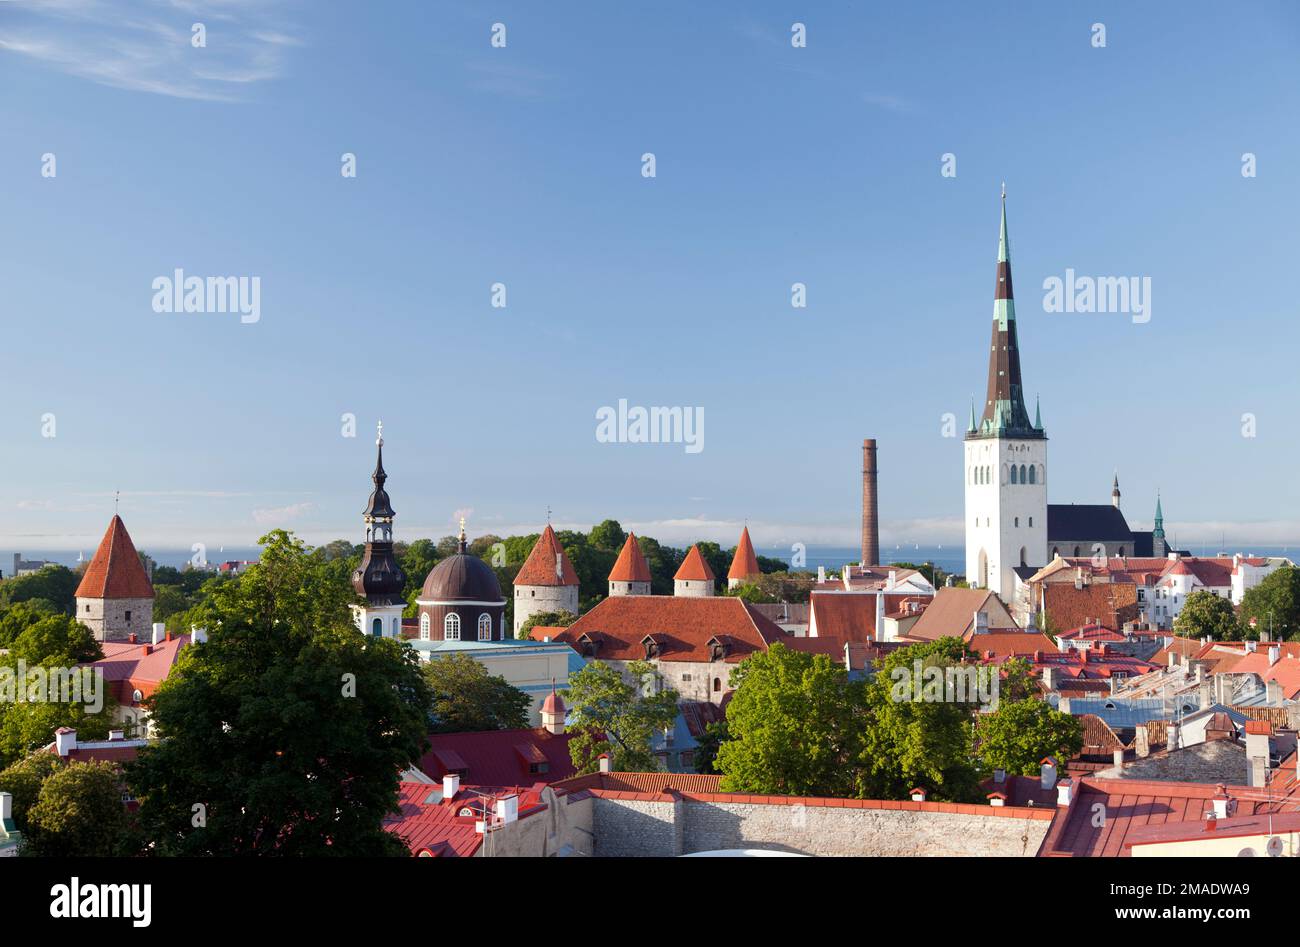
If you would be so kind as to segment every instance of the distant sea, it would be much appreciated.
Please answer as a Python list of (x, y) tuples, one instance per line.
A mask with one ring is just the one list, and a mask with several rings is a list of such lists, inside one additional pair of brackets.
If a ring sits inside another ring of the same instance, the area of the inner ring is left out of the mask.
[[(24, 561), (44, 560), (76, 568), (81, 555), (87, 561), (94, 555), (94, 546), (81, 551), (24, 549), (20, 552)], [(188, 549), (154, 549), (145, 547), (141, 549), (159, 565), (170, 566), (179, 569), (189, 562), (194, 553)], [(208, 549), (207, 556), (210, 563), (215, 564), (230, 560), (257, 560), (260, 556), (260, 547), (232, 547), (221, 550)], [(0, 554), (0, 570), (6, 578), (12, 575), (14, 550), (2, 550)]]

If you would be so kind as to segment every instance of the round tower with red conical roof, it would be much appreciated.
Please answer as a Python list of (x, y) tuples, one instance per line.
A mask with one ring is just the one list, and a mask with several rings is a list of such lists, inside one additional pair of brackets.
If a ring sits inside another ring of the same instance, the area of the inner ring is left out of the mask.
[(714, 595), (716, 590), (716, 577), (696, 545), (692, 545), (674, 577), (674, 595), (682, 597), (709, 597)]
[(610, 596), (637, 595), (649, 595), (651, 591), (651, 575), (648, 565), (633, 533), (629, 533), (626, 541), (608, 578)]
[(728, 589), (734, 588), (751, 581), (762, 573), (746, 525), (742, 531), (728, 574)]
[(549, 522), (514, 580), (514, 610), (513, 629), (516, 637), (527, 619), (536, 614), (551, 612), (579, 615), (579, 582), (576, 572)]

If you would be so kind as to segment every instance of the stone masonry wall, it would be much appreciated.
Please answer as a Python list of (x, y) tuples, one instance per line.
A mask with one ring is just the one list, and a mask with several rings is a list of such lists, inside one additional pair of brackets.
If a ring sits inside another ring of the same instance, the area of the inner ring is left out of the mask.
[(526, 620), (535, 614), (547, 612), (567, 612), (576, 616), (579, 608), (579, 591), (577, 586), (516, 586), (514, 601), (514, 621), (513, 634), (517, 637), (520, 629)]
[(76, 619), (88, 627), (99, 641), (125, 641), (131, 633), (137, 634), (141, 643), (151, 641), (153, 598), (125, 599), (76, 598)]
[(1050, 825), (1051, 811), (1001, 809), (990, 813), (990, 807), (934, 803), (853, 803), (848, 806), (827, 804), (827, 799), (806, 804), (718, 801), (722, 797), (685, 794), (678, 803), (598, 796), (593, 813), (596, 856), (667, 856), (720, 849), (755, 848), (822, 856), (1035, 856)]

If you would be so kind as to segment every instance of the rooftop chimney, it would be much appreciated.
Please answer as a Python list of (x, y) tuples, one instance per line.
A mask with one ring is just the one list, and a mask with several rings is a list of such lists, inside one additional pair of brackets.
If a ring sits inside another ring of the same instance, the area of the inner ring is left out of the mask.
[(444, 800), (451, 800), (458, 794), (460, 787), (460, 776), (456, 773), (448, 773), (443, 778), (443, 796)]
[(56, 731), (55, 738), (56, 752), (61, 757), (66, 757), (77, 748), (77, 731), (73, 728), (64, 727)]
[(862, 483), (863, 501), (861, 549), (862, 562), (864, 566), (879, 564), (880, 557), (879, 546), (878, 496), (877, 481), (877, 447), (875, 439), (863, 439), (863, 460)]
[(1125, 763), (1125, 753), (1123, 748), (1117, 748), (1113, 750), (1113, 768), (1123, 770)]
[(1226, 790), (1225, 784), (1218, 784), (1216, 794), (1212, 799), (1212, 810), (1210, 814), (1218, 818), (1229, 818), (1232, 808), (1231, 803), (1232, 801)]
[(612, 763), (610, 754), (606, 753), (600, 755), (599, 760), (599, 771), (603, 773), (609, 773), (612, 769)]
[(156, 622), (152, 624), (152, 644), (155, 648), (164, 640), (166, 633), (166, 628), (165, 623), (160, 623)]
[(133, 645), (138, 643), (138, 635), (133, 632), (128, 634), (127, 642)]
[(874, 636), (876, 641), (884, 641), (886, 637), (885, 630), (885, 601), (884, 594), (878, 591), (875, 596), (875, 623)]
[(205, 643), (208, 639), (208, 633), (206, 629), (202, 629), (192, 624), (191, 629), (191, 644), (198, 644)]
[(1059, 782), (1056, 787), (1058, 795), (1057, 802), (1058, 806), (1063, 806), (1068, 807), (1071, 803), (1073, 783), (1071, 779), (1067, 777)]
[(517, 821), (518, 817), (518, 797), (514, 795), (496, 799), (495, 815), (501, 823), (508, 824)]
[(1003, 768), (996, 768), (993, 772), (993, 780), (995, 784), (1003, 784), (1006, 780), (1006, 770)]
[(1277, 644), (1271, 644), (1268, 650), (1268, 660), (1270, 666), (1276, 664), (1280, 657), (1280, 646)]
[(819, 565), (817, 569), (817, 579), (818, 583), (826, 583), (826, 571), (824, 565)]
[(7, 822), (12, 820), (12, 795), (7, 792), (0, 792), (0, 823)]
[(108, 733), (108, 737), (109, 741), (123, 741), (125, 738), (125, 732), (121, 729), (111, 729)]
[(1266, 785), (1270, 754), (1270, 740), (1272, 733), (1272, 725), (1265, 721), (1250, 720), (1245, 724), (1247, 767), (1247, 785), (1260, 789)]
[(926, 802), (927, 792), (924, 788), (918, 787), (910, 790), (910, 797), (913, 802)]
[(1248, 653), (1256, 653), (1258, 642), (1254, 640), (1245, 640), (1245, 651)]
[(1001, 807), (1005, 806), (1007, 798), (1005, 794), (995, 791), (987, 795), (990, 806)]
[(1057, 773), (1055, 762), (1049, 757), (1043, 760), (1041, 764), (1041, 788), (1044, 790), (1050, 790), (1056, 787)]
[(891, 569), (888, 574), (887, 586), (886, 587), (888, 591), (892, 591), (896, 589), (897, 585), (897, 571)]

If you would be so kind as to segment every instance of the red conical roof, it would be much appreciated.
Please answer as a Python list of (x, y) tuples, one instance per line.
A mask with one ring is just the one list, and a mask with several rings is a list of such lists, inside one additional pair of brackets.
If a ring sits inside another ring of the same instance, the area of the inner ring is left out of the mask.
[(743, 530), (728, 573), (728, 579), (745, 579), (761, 573), (748, 531), (747, 525)]
[(552, 527), (548, 524), (531, 551), (526, 561), (514, 579), (514, 585), (535, 586), (578, 586), (579, 582), (576, 572), (564, 551)]
[(674, 577), (677, 580), (704, 581), (715, 581), (715, 576), (696, 545), (692, 545), (680, 567)]
[(651, 574), (647, 563), (639, 547), (634, 534), (630, 533), (608, 578), (609, 581), (630, 582), (651, 582)]
[(131, 539), (120, 517), (115, 514), (74, 595), (79, 598), (154, 598), (154, 591)]

